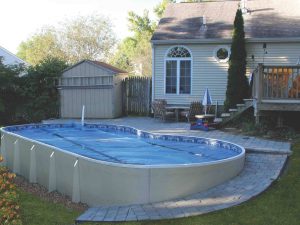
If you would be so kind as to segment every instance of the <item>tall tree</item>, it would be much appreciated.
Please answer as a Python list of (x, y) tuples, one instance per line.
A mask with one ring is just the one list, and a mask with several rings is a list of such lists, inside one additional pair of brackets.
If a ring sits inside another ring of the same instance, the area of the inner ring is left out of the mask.
[(139, 15), (133, 12), (129, 12), (128, 17), (129, 25), (129, 29), (133, 35), (123, 40), (119, 45), (115, 54), (111, 59), (110, 62), (115, 65), (133, 74), (149, 76), (151, 75), (151, 68), (152, 62), (151, 47), (150, 40), (154, 31), (156, 27), (156, 23), (149, 18), (149, 13), (146, 9), (143, 14), (144, 15)]
[(110, 63), (122, 69), (131, 73), (135, 70), (134, 65), (134, 59), (136, 52), (137, 40), (131, 37), (127, 37), (119, 44), (115, 53), (111, 58), (110, 61)]
[(55, 28), (51, 27), (45, 27), (38, 32), (36, 33), (30, 38), (26, 41), (22, 42), (19, 46), (17, 55), (32, 65), (36, 65), (41, 61), (48, 57), (53, 57), (62, 59), (66, 59), (66, 56), (59, 41), (58, 33)]
[(89, 15), (91, 16), (79, 17), (71, 21), (67, 21), (62, 24), (61, 39), (63, 50), (68, 57), (68, 61), (73, 63), (85, 59), (97, 60), (106, 61), (111, 53), (116, 43), (116, 38), (114, 33), (112, 29), (112, 25), (108, 18), (104, 18), (98, 15)]
[(176, 0), (162, 0), (159, 4), (155, 6), (154, 11), (156, 15), (159, 19), (162, 18), (163, 15), (166, 8), (169, 3), (176, 3)]
[(228, 79), (227, 84), (226, 99), (224, 105), (226, 111), (230, 108), (235, 108), (237, 103), (242, 103), (244, 99), (249, 97), (249, 85), (248, 80), (246, 76), (246, 56), (247, 56), (245, 44), (244, 19), (243, 18), (242, 11), (238, 8), (236, 15), (234, 23), (234, 27), (233, 36), (231, 47), (231, 55), (229, 60)]
[(61, 26), (57, 27), (45, 28), (38, 32), (26, 41), (20, 44), (17, 55), (21, 58), (33, 65), (37, 65), (48, 57), (57, 58), (61, 60), (65, 60), (70, 63), (75, 63), (84, 59), (107, 61), (116, 43), (116, 38), (112, 29), (112, 25), (108, 18), (105, 18), (99, 15), (91, 15), (83, 17), (78, 17), (73, 20), (71, 20), (61, 23)]

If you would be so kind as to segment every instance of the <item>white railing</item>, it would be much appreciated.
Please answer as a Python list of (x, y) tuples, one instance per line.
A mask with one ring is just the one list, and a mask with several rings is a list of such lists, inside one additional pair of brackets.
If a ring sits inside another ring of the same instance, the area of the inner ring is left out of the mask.
[(253, 91), (252, 89), (253, 97), (259, 101), (263, 99), (277, 100), (282, 99), (296, 99), (300, 100), (300, 66), (266, 66), (262, 64), (259, 64), (258, 68), (254, 74)]

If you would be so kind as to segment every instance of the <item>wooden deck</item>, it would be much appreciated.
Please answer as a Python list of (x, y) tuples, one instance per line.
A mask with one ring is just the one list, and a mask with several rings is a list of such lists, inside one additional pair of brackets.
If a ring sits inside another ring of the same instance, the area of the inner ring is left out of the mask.
[(267, 66), (260, 63), (258, 67), (255, 71), (254, 74), (252, 89), (252, 98), (256, 101), (255, 108), (255, 113), (258, 122), (260, 116), (269, 111), (275, 111), (279, 112), (288, 111), (300, 111), (300, 66)]

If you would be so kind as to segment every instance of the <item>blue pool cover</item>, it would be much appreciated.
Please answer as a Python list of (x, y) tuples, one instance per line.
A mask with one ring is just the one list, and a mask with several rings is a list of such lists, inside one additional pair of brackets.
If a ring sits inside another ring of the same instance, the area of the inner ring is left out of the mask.
[(77, 154), (94, 159), (99, 160), (117, 163), (141, 165), (157, 165), (180, 164), (191, 164), (215, 161), (233, 157), (239, 155), (242, 151), (242, 149), (234, 145), (218, 141), (210, 141), (206, 139), (196, 138), (187, 138), (178, 136), (156, 135), (150, 134), (146, 132), (140, 132), (133, 128), (129, 128), (110, 125), (86, 125), (83, 128), (75, 124), (69, 125), (29, 125), (9, 127), (6, 130), (21, 136), (35, 140)]

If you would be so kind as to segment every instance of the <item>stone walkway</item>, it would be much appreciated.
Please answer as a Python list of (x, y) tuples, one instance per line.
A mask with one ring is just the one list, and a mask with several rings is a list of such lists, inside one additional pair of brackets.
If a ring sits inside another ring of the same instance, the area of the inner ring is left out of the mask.
[[(244, 202), (266, 190), (279, 175), (290, 153), (290, 143), (260, 139), (256, 137), (251, 137), (240, 135), (236, 135), (216, 130), (207, 132), (203, 131), (191, 131), (187, 123), (162, 122), (151, 118), (139, 117), (125, 117), (127, 118), (96, 120), (87, 120), (86, 122), (94, 123), (113, 124), (129, 126), (139, 129), (155, 133), (183, 135), (190, 136), (197, 136), (224, 140), (238, 144), (246, 148), (247, 152), (245, 165), (243, 171), (236, 177), (220, 185), (203, 192), (182, 198), (158, 203), (136, 205), (105, 207), (92, 207), (75, 220), (77, 223), (89, 221), (99, 222), (104, 221), (127, 221), (150, 220), (177, 218), (198, 215), (230, 207)], [(73, 122), (70, 120), (54, 120), (45, 122), (52, 122), (50, 123)]]
[(75, 220), (77, 223), (91, 221), (95, 222), (110, 221), (128, 221), (151, 220), (178, 218), (199, 215), (237, 205), (259, 194), (268, 188), (275, 179), (277, 179), (282, 169), (287, 158), (287, 155), (259, 154), (250, 153), (246, 155), (245, 167), (242, 172), (235, 178), (220, 185), (203, 192), (183, 198), (157, 203), (125, 206), (103, 207), (94, 207), (89, 209)]

